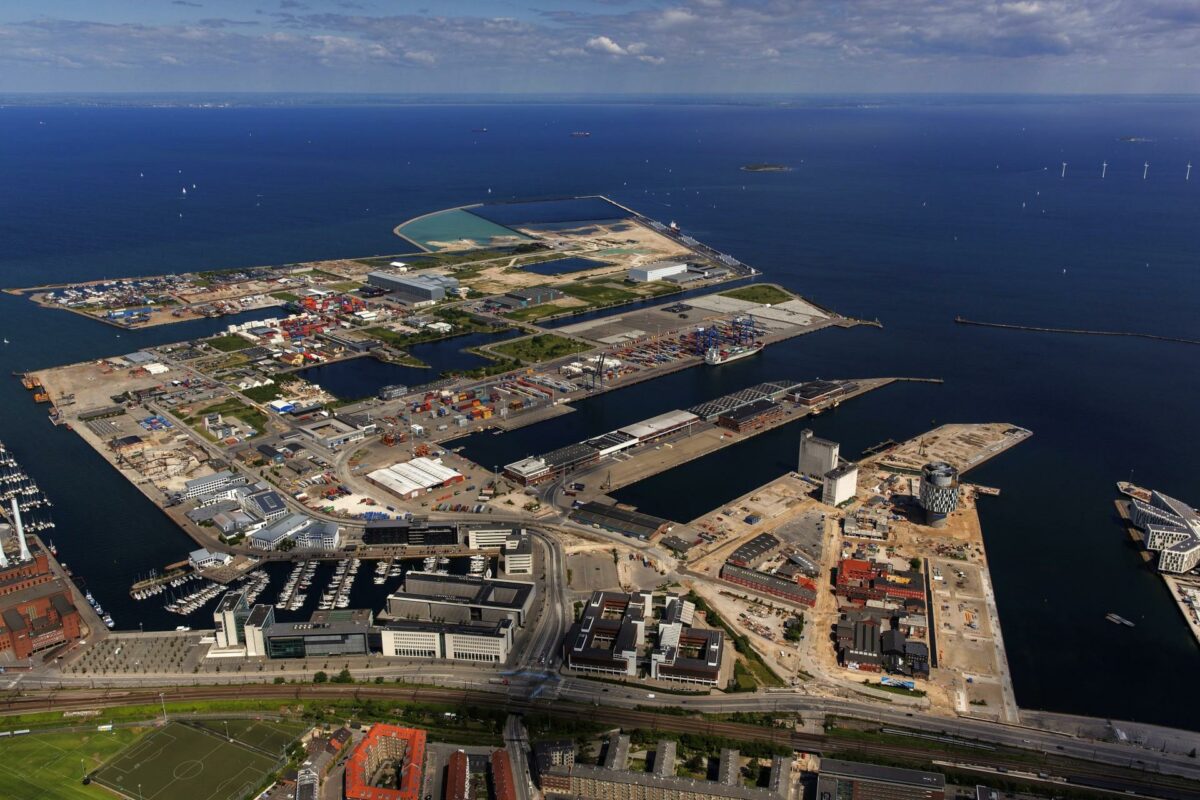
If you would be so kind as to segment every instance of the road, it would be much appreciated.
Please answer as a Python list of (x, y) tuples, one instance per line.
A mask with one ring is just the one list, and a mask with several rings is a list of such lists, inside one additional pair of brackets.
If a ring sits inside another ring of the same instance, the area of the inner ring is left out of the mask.
[[(621, 695), (620, 702), (591, 706), (562, 697), (552, 700), (524, 697), (512, 692), (522, 687), (514, 683), (505, 696), (476, 689), (451, 689), (378, 685), (260, 685), (254, 691), (256, 698), (281, 702), (342, 699), (446, 704), (461, 708), (481, 707), (573, 717), (584, 716), (604, 726), (653, 729), (714, 735), (737, 741), (771, 741), (807, 752), (849, 754), (865, 760), (903, 759), (925, 763), (942, 755), (918, 740), (866, 739), (794, 732), (785, 729), (737, 723), (699, 715), (741, 710), (771, 710), (808, 712), (812, 703), (831, 713), (864, 717), (936, 734), (969, 737), (981, 732), (982, 740), (1042, 752), (1035, 764), (1051, 774), (1105, 782), (1152, 797), (1179, 799), (1200, 797), (1200, 767), (1195, 760), (1108, 743), (1081, 743), (1061, 734), (1044, 742), (1042, 733), (968, 720), (955, 721), (899, 715), (880, 708), (816, 698), (759, 696), (681, 700), (678, 704), (696, 714), (657, 713), (642, 696)], [(87, 691), (29, 693), (1, 698), (0, 711), (4, 715), (48, 711), (67, 711), (155, 703), (159, 690), (142, 688), (123, 692)], [(178, 687), (165, 691), (168, 703), (244, 698), (245, 686)], [(970, 763), (1003, 770), (1029, 769), (1031, 763), (1026, 754), (984, 748), (971, 752)], [(579, 687), (567, 684), (563, 695), (577, 695)]]
[(520, 715), (510, 714), (505, 723), (504, 740), (512, 770), (516, 800), (533, 800), (536, 794), (529, 762), (530, 743)]

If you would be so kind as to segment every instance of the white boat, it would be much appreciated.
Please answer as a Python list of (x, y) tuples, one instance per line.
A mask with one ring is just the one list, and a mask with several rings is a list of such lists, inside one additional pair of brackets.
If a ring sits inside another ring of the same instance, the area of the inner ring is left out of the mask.
[(760, 341), (750, 345), (736, 345), (724, 347), (713, 346), (708, 349), (705, 354), (705, 364), (710, 365), (721, 365), (757, 354), (765, 347)]

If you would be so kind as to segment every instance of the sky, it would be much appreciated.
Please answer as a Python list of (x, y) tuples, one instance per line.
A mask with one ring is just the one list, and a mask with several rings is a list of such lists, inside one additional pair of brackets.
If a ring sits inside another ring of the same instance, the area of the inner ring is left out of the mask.
[(638, 0), (102, 0), (4, 0), (0, 5), (0, 92), (112, 92), (599, 93), (1041, 92), (1046, 93), (1200, 93), (1200, 0)]

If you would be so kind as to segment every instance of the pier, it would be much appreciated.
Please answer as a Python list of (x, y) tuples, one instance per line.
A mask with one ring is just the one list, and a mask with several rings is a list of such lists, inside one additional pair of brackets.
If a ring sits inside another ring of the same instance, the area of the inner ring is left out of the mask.
[(1032, 332), (1101, 336), (1139, 338), (1162, 341), (1195, 345), (1200, 345), (1200, 340), (1138, 332), (1111, 331), (1065, 328), (979, 321), (967, 319), (961, 316), (956, 316), (954, 320), (957, 324)]

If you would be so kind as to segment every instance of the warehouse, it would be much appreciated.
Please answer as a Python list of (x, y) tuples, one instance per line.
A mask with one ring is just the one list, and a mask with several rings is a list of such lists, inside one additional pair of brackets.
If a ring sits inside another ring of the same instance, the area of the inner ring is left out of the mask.
[(628, 279), (632, 282), (648, 282), (662, 280), (668, 276), (677, 275), (687, 272), (689, 266), (684, 262), (674, 262), (660, 261), (629, 270)]
[(600, 456), (599, 451), (585, 443), (577, 443), (554, 450), (540, 457), (532, 457), (508, 464), (504, 468), (505, 475), (523, 485), (533, 485), (541, 483), (598, 460)]
[(350, 443), (362, 441), (366, 438), (366, 432), (339, 419), (333, 418), (328, 418), (317, 422), (301, 426), (302, 431), (327, 448), (333, 450)]
[(789, 400), (807, 406), (813, 406), (825, 401), (830, 400), (853, 391), (858, 388), (855, 383), (818, 380), (805, 383), (789, 391)]
[(750, 569), (743, 568), (727, 562), (721, 568), (720, 575), (721, 579), (747, 588), (755, 592), (780, 598), (787, 601), (811, 607), (815, 605), (817, 596), (815, 583), (798, 576), (794, 582), (769, 574)]
[(571, 519), (586, 525), (592, 525), (629, 536), (644, 540), (668, 529), (671, 525), (668, 520), (637, 512), (595, 502), (589, 502), (570, 513)]
[(717, 420), (717, 425), (739, 433), (760, 429), (779, 420), (783, 415), (783, 406), (773, 401), (765, 399), (761, 399), (742, 407), (722, 413)]
[(463, 475), (435, 460), (425, 457), (419, 457), (368, 473), (367, 478), (376, 485), (404, 499), (414, 499), (434, 489), (464, 481)]
[(369, 285), (392, 292), (398, 300), (408, 303), (424, 303), (442, 301), (449, 295), (457, 294), (459, 283), (457, 279), (444, 275), (424, 273), (413, 275), (400, 275), (377, 271), (368, 273), (367, 280)]
[(531, 307), (560, 299), (565, 296), (561, 291), (547, 286), (537, 286), (513, 290), (496, 299), (496, 303), (511, 309)]
[(730, 563), (740, 567), (751, 569), (756, 568), (764, 562), (777, 551), (781, 544), (780, 538), (768, 533), (762, 533), (741, 545), (731, 553), (727, 560)]
[(616, 433), (624, 434), (635, 438), (639, 444), (648, 444), (675, 433), (685, 432), (702, 420), (696, 415), (686, 411), (674, 410), (631, 425), (619, 428)]

